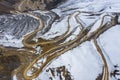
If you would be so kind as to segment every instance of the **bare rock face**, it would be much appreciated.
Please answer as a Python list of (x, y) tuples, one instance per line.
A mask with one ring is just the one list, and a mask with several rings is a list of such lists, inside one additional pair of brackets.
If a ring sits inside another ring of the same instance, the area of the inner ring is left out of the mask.
[[(13, 10), (14, 10), (14, 7), (12, 5), (14, 4), (5, 0), (6, 1), (3, 1), (1, 0), (0, 3), (0, 14), (7, 13), (8, 13)], [(13, 0), (11, 0), (11, 1), (12, 1)]]
[(72, 77), (72, 75), (71, 74), (65, 66), (59, 66), (61, 67), (50, 68), (45, 71), (48, 72), (51, 74), (49, 78), (49, 79), (53, 80), (56, 76), (58, 80), (73, 80)]
[(0, 80), (11, 80), (11, 75), (12, 71), (20, 66), (20, 61), (18, 57), (16, 56), (6, 56), (8, 57), (4, 56), (2, 57), (0, 57)]
[(40, 10), (38, 9), (43, 10), (49, 10), (56, 7), (58, 4), (66, 0), (21, 0), (20, 2), (16, 4), (15, 8), (20, 11), (34, 10)]
[(66, 0), (1, 0), (0, 3), (0, 14), (5, 13), (9, 13), (10, 11), (17, 10), (23, 12), (23, 11), (36, 10), (49, 10), (54, 8), (60, 3)]
[(35, 10), (39, 9), (44, 10), (46, 6), (43, 1), (39, 0), (21, 0), (20, 2), (15, 4), (15, 9), (21, 11)]

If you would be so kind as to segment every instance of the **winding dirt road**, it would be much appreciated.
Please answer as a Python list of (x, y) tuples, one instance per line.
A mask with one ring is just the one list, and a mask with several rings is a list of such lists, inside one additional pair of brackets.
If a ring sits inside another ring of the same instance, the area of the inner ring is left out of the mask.
[(110, 74), (108, 65), (105, 57), (99, 45), (98, 44), (96, 39), (94, 39), (94, 43), (97, 49), (97, 50), (101, 56), (102, 59), (104, 64), (104, 69), (103, 76), (102, 80), (109, 80)]
[[(67, 42), (63, 44), (61, 44), (56, 47), (57, 46), (53, 47), (52, 47), (46, 51), (43, 51), (43, 53), (41, 53), (41, 55), (36, 58), (25, 70), (24, 73), (24, 77), (27, 79), (32, 79), (37, 77), (44, 69), (52, 60), (56, 58), (62, 54), (63, 54), (67, 51), (76, 47), (86, 41), (93, 39), (93, 36), (97, 36), (96, 38), (105, 31), (115, 25), (117, 23), (112, 23), (108, 25), (108, 24), (103, 25), (103, 23), (104, 17), (107, 15), (103, 16), (100, 27), (95, 31), (90, 34), (88, 34), (88, 33), (92, 27), (95, 23), (94, 23), (85, 29), (85, 27), (76, 37), (76, 38), (71, 41)], [(109, 80), (109, 75), (108, 75), (109, 73), (107, 63), (105, 58), (103, 57), (105, 56), (102, 56), (102, 58), (104, 62), (105, 66), (104, 71), (104, 76), (103, 80)], [(29, 76), (28, 77), (27, 72), (32, 68), (38, 69), (33, 73), (31, 73), (33, 74)], [(79, 14), (81, 12), (76, 12), (73, 14), (77, 13), (75, 16)], [(95, 42), (97, 49), (99, 48), (96, 42)], [(41, 63), (40, 65), (36, 67), (35, 64), (38, 64)], [(76, 19), (77, 22), (82, 26), (78, 20)], [(101, 55), (104, 55), (103, 54), (102, 52)], [(72, 17), (71, 14), (70, 17)], [(116, 19), (112, 19), (114, 20)], [(111, 21), (113, 22), (115, 21)], [(44, 45), (43, 47), (45, 47)], [(42, 62), (39, 62), (40, 61)]]
[[(37, 77), (38, 77), (46, 67), (48, 65), (55, 59), (66, 52), (78, 46), (84, 42), (92, 40), (94, 40), (94, 45), (95, 43), (96, 48), (102, 59), (104, 64), (104, 71), (102, 80), (109, 80), (109, 76), (110, 72), (109, 71), (109, 67), (102, 51), (97, 42), (97, 38), (103, 33), (107, 30), (111, 28), (112, 27), (117, 24), (116, 16), (108, 15), (103, 16), (102, 19), (101, 23), (98, 28), (94, 31), (90, 33), (89, 33), (91, 29), (94, 25), (96, 22), (96, 21), (87, 27), (84, 27), (80, 21), (78, 19), (78, 14), (79, 16), (81, 12), (79, 11), (77, 11), (75, 12), (69, 16), (67, 22), (68, 22), (68, 26), (66, 31), (62, 35), (52, 39), (53, 40), (45, 40), (41, 38), (41, 40), (38, 39), (36, 42), (33, 40), (35, 36), (36, 36), (38, 32), (42, 31), (42, 30), (44, 27), (44, 23), (42, 19), (36, 16), (32, 13), (23, 13), (17, 12), (20, 14), (26, 14), (38, 20), (40, 25), (39, 25), (37, 29), (30, 33), (24, 36), (24, 38), (22, 42), (25, 48), (20, 50), (21, 49), (12, 49), (1, 47), (0, 48), (5, 54), (4, 56), (16, 55), (20, 58), (21, 64), (21, 66), (15, 70), (13, 71), (12, 76), (21, 73), (23, 76), (25, 80), (31, 80)], [(70, 19), (73, 17), (74, 17), (76, 21), (79, 25), (80, 30), (79, 33), (73, 40), (66, 42), (64, 41), (68, 38), (76, 31), (74, 30), (70, 31), (70, 27), (71, 27), (70, 23)], [(41, 54), (36, 56), (36, 54), (35, 54), (37, 50), (36, 49), (39, 45), (42, 49)], [(103, 24), (105, 16), (107, 16), (111, 17), (111, 21), (104, 24)], [(26, 56), (29, 56), (27, 59)], [(34, 52), (30, 52), (32, 51), (36, 51)], [(62, 43), (64, 44), (61, 44)], [(31, 51), (30, 50), (31, 48)], [(17, 53), (19, 54), (16, 54)]]

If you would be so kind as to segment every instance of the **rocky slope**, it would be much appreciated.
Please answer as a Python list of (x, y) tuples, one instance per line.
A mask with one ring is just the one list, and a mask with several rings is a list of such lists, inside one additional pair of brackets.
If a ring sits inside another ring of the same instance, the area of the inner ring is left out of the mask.
[(0, 3), (0, 14), (6, 13), (10, 13), (10, 11), (18, 10), (19, 11), (23, 12), (23, 11), (38, 10), (49, 10), (54, 8), (58, 6), (57, 5), (63, 2), (65, 2), (65, 0), (1, 0)]
[[(0, 0), (0, 11), (2, 15), (0, 15), (0, 80), (119, 80), (120, 78), (120, 54), (119, 50), (120, 44), (119, 40), (120, 26), (120, 1), (118, 0), (78, 0), (66, 0), (63, 4), (61, 0), (10, 0), (12, 1), (7, 0)], [(11, 10), (13, 13), (9, 14)], [(10, 65), (8, 66), (5, 65)]]

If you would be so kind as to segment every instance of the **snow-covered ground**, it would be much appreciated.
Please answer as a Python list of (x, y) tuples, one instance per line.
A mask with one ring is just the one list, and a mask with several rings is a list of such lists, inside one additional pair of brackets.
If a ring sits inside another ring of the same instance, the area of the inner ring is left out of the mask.
[[(103, 62), (95, 47), (93, 43), (93, 41), (88, 41), (83, 43), (77, 47), (65, 53), (56, 59), (48, 65), (46, 69), (40, 74), (38, 78), (34, 79), (37, 80), (50, 80), (49, 77), (51, 77), (51, 74), (45, 71), (50, 68), (55, 68), (61, 66), (66, 66), (71, 75), (73, 80), (96, 80), (97, 77), (101, 74), (102, 74), (103, 68)], [(101, 18), (104, 14), (106, 14), (110, 12), (120, 12), (120, 0), (68, 0), (68, 1), (62, 4), (56, 8), (54, 9), (52, 9), (52, 11), (59, 15), (63, 19), (60, 21), (59, 22), (55, 21), (52, 26), (50, 30), (45, 34), (40, 36), (44, 38), (49, 39), (62, 34), (66, 31), (67, 23), (67, 19), (69, 15), (70, 14), (78, 10), (81, 11), (89, 12), (93, 12), (97, 13), (98, 12), (103, 13), (102, 15), (98, 16), (84, 16), (88, 13), (80, 14), (79, 17), (83, 23), (83, 24), (85, 27), (97, 20), (98, 20), (90, 32), (91, 32), (97, 29), (100, 24)], [(119, 37), (120, 29), (120, 25), (118, 25), (110, 29), (101, 35), (98, 39), (99, 44), (102, 49), (103, 52), (107, 61), (109, 64), (109, 69), (111, 72), (117, 68), (114, 68), (114, 65), (118, 65), (118, 68), (116, 69), (120, 70), (120, 47), (120, 35)], [(21, 47), (23, 46), (21, 40), (22, 42), (23, 37), (21, 37), (18, 41), (17, 39), (13, 39), (12, 36), (6, 35), (7, 39), (8, 40), (0, 40), (0, 45), (9, 46), (17, 47)], [(71, 30), (77, 26), (79, 26), (78, 25), (73, 18), (70, 22), (71, 22)], [(60, 80), (58, 76), (56, 76), (52, 78), (54, 79), (52, 80)], [(117, 80), (116, 78), (112, 77), (110, 77), (110, 80)], [(74, 35), (72, 36), (75, 36), (80, 31), (76, 31)], [(120, 75), (115, 76), (120, 79)], [(3, 36), (1, 35), (0, 35), (1, 38)], [(14, 76), (14, 80), (16, 80), (15, 78)], [(2, 26), (1, 24), (0, 26)], [(70, 37), (69, 39), (71, 39)]]
[[(119, 50), (120, 44), (120, 34), (119, 36), (120, 32), (120, 25), (118, 25), (110, 29), (103, 34), (102, 34), (98, 40), (99, 40), (99, 44), (100, 44), (102, 49), (108, 60), (109, 62), (110, 60), (110, 63), (113, 67), (113, 65), (117, 65), (120, 66), (120, 48)], [(116, 77), (120, 79), (120, 76), (116, 75)], [(120, 67), (116, 68), (119, 70), (120, 70)]]
[[(91, 43), (92, 42), (86, 42), (82, 44), (76, 48), (67, 52), (61, 56), (57, 59), (52, 62), (47, 68), (55, 68), (60, 66), (64, 66), (62, 65), (66, 66), (66, 67), (71, 74), (72, 75), (72, 79), (75, 80), (94, 80), (96, 79), (98, 75), (102, 73), (103, 64), (101, 59), (97, 53), (95, 49)], [(46, 69), (40, 76), (40, 77), (42, 80), (46, 79), (44, 80), (49, 80), (48, 78), (50, 77), (49, 73), (47, 74), (46, 71)], [(56, 80), (60, 80), (57, 76), (53, 79)], [(47, 75), (45, 75), (46, 73)]]
[[(67, 52), (52, 62), (47, 68), (56, 68), (56, 67), (65, 65), (70, 72), (72, 76), (73, 80), (96, 80), (96, 79), (102, 72), (103, 67), (103, 63), (92, 41), (89, 41), (82, 44), (76, 48)], [(120, 0), (74, 0), (67, 0), (69, 1), (61, 5), (57, 8), (52, 10), (60, 16), (66, 16), (78, 10), (80, 11), (93, 12), (99, 12), (103, 13), (100, 17), (93, 16), (93, 19), (89, 19), (89, 16), (85, 17), (86, 16), (80, 16), (79, 14), (79, 18), (83, 21), (85, 25), (92, 23), (92, 21), (99, 19), (90, 32), (92, 32), (97, 29), (100, 24), (102, 16), (110, 12), (120, 12)], [(98, 40), (99, 44), (101, 47), (106, 59), (107, 59), (107, 64), (108, 62), (110, 72), (114, 71), (115, 69), (120, 70), (120, 54), (119, 49), (120, 45), (120, 35), (119, 37), (120, 29), (120, 25), (118, 25), (113, 28), (109, 29), (109, 30), (102, 34)], [(46, 72), (46, 69), (39, 77), (40, 79), (45, 80), (49, 80), (50, 74)], [(115, 80), (120, 79), (120, 75), (116, 75), (116, 78), (112, 77), (110, 77), (110, 80)], [(59, 78), (57, 77), (53, 77), (53, 80), (59, 80)], [(109, 21), (109, 17), (108, 17), (103, 21)], [(118, 68), (113, 67), (118, 64)], [(58, 28), (62, 26), (57, 25), (59, 26)], [(71, 23), (73, 22), (74, 24), (73, 20)], [(35, 79), (38, 80), (40, 80), (39, 79)], [(52, 31), (51, 32), (52, 34)]]

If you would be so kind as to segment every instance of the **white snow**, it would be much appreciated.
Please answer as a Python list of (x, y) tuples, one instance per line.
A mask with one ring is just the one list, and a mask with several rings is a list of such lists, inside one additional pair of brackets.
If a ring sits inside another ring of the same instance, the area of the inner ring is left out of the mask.
[(13, 77), (13, 80), (17, 80), (17, 78), (15, 74)]
[(67, 18), (69, 17), (65, 17), (64, 19), (57, 23), (58, 22), (55, 22), (53, 23), (51, 28), (49, 32), (48, 30), (47, 34), (46, 32), (45, 35), (44, 35), (39, 36), (46, 39), (50, 39), (56, 37), (54, 36), (59, 36), (63, 34), (67, 29), (68, 28), (67, 25)]
[[(101, 35), (99, 39), (99, 43), (103, 49), (105, 53), (109, 58), (110, 59), (106, 61), (110, 61), (109, 60), (112, 62), (110, 63), (114, 65), (111, 66), (118, 65), (119, 67), (119, 71), (120, 69), (120, 48), (119, 50), (120, 46), (120, 34), (119, 36), (120, 32), (120, 26), (118, 25), (110, 29)], [(120, 79), (120, 76), (116, 76), (119, 77)]]
[[(102, 61), (99, 54), (98, 53), (93, 43), (94, 42), (86, 42), (76, 48), (67, 52), (62, 55), (57, 59), (52, 62), (47, 68), (53, 68), (65, 65), (70, 72), (74, 80), (95, 80), (100, 73), (102, 73), (103, 62)], [(106, 15), (106, 13), (111, 12), (119, 12), (119, 10), (120, 10), (118, 6), (120, 5), (119, 0), (113, 0), (115, 1), (109, 0), (95, 0), (91, 2), (88, 1), (87, 3), (84, 4), (84, 1), (82, 2), (81, 3), (80, 0), (73, 1), (75, 0), (69, 0), (68, 3), (66, 3), (55, 9), (51, 10), (55, 12), (59, 15), (62, 16), (70, 14), (74, 12), (75, 10), (67, 11), (68, 9), (75, 8), (80, 8), (76, 10), (92, 12), (96, 12), (100, 11), (105, 12), (105, 14), (104, 13), (98, 17), (94, 17), (94, 19), (88, 19), (89, 17), (84, 16), (84, 13), (83, 16), (79, 16), (82, 21), (87, 25), (91, 24), (93, 22), (98, 19), (99, 19), (95, 25), (93, 27), (90, 32), (92, 32), (99, 28), (100, 23), (103, 16)], [(117, 25), (117, 28), (115, 27), (109, 30), (102, 35), (100, 37), (98, 40), (99, 44), (103, 47), (101, 47), (104, 53), (105, 57), (107, 60), (109, 66), (109, 70), (112, 71), (114, 70), (114, 67), (112, 67), (116, 64), (120, 65), (120, 57), (119, 59), (120, 53), (119, 54), (120, 41), (119, 37), (120, 29)], [(50, 76), (50, 74), (43, 71), (43, 73), (38, 77), (41, 78), (43, 80), (49, 76)], [(105, 23), (110, 20), (110, 17), (106, 17), (104, 21), (104, 23)], [(111, 77), (110, 80), (116, 80), (115, 78)], [(73, 26), (74, 24), (74, 20), (72, 24)], [(55, 80), (58, 80), (56, 77)], [(119, 78), (120, 76), (116, 76)], [(64, 11), (66, 12), (61, 12)], [(79, 3), (79, 7), (78, 5)], [(84, 5), (83, 7), (83, 3)]]
[[(11, 47), (11, 46), (14, 47), (19, 47), (19, 48), (23, 47), (22, 40), (23, 39), (14, 39), (14, 36), (8, 35), (4, 35), (2, 39), (0, 39), (0, 45)], [(0, 36), (2, 36), (1, 34)]]
[[(61, 66), (66, 66), (68, 70), (71, 74), (74, 80), (95, 80), (100, 73), (101, 75), (102, 71), (103, 64), (101, 60), (101, 59), (97, 53), (95, 49), (92, 45), (91, 42), (86, 42), (82, 44), (76, 48), (65, 53), (51, 63), (47, 68), (53, 68)], [(42, 80), (44, 80), (44, 78), (48, 76), (49, 73), (44, 72), (47, 70), (43, 70), (45, 71), (39, 76)], [(57, 80), (57, 79), (58, 78), (54, 79)], [(48, 75), (45, 75), (46, 74)]]
[[(35, 80), (49, 80), (49, 78), (51, 74), (46, 72), (46, 69), (51, 68), (55, 68), (61, 66), (66, 66), (66, 67), (72, 76), (73, 79), (76, 80), (95, 80), (98, 76), (98, 75), (102, 73), (103, 63), (100, 56), (97, 51), (93, 43), (93, 41), (87, 41), (78, 46), (78, 47), (71, 50), (65, 53), (56, 59), (49, 65), (47, 67), (39, 76), (38, 78), (34, 79)], [(56, 21), (53, 23), (51, 29), (46, 34), (39, 36), (46, 39), (50, 39), (63, 34), (67, 29), (67, 21), (69, 14), (70, 14), (78, 10), (80, 11), (93, 12), (99, 12), (104, 13), (98, 17), (94, 16), (86, 16), (86, 13), (84, 13), (78, 16), (83, 22), (83, 23), (85, 27), (89, 25), (95, 21), (96, 20), (98, 20), (91, 30), (90, 33), (94, 31), (99, 27), (101, 20), (102, 16), (110, 12), (120, 12), (120, 0), (68, 0), (67, 2), (52, 10), (54, 12), (63, 18), (60, 22)], [(115, 26), (104, 33), (97, 39), (99, 43), (100, 47), (101, 47), (106, 59), (109, 66), (109, 70), (112, 71), (114, 70), (114, 65), (118, 65), (119, 67), (118, 69), (120, 70), (120, 35), (120, 25), (116, 25), (118, 26)], [(21, 47), (23, 46), (22, 43), (22, 39), (18, 40), (17, 39), (13, 39), (13, 36), (9, 35), (5, 35), (5, 40), (4, 38), (0, 40), (0, 44), (4, 44), (2, 45), (7, 46)], [(79, 25), (76, 23), (74, 18), (72, 18), (70, 22), (71, 24), (71, 30), (77, 26)], [(71, 36), (73, 37), (69, 37), (67, 41), (74, 38), (78, 33), (81, 30), (76, 30), (76, 32)], [(105, 22), (111, 19), (107, 17), (105, 20)], [(13, 78), (13, 80), (17, 80), (15, 75)], [(116, 79), (112, 77), (110, 80), (116, 80)], [(58, 77), (55, 77), (54, 80), (58, 80)], [(118, 78), (120, 78), (120, 76), (115, 76)], [(40, 47), (37, 49), (40, 50)], [(38, 12), (39, 14), (39, 11), (35, 11)], [(45, 13), (43, 12), (42, 12), (43, 14)], [(2, 36), (1, 34), (0, 37)], [(72, 9), (74, 10), (71, 10)]]

